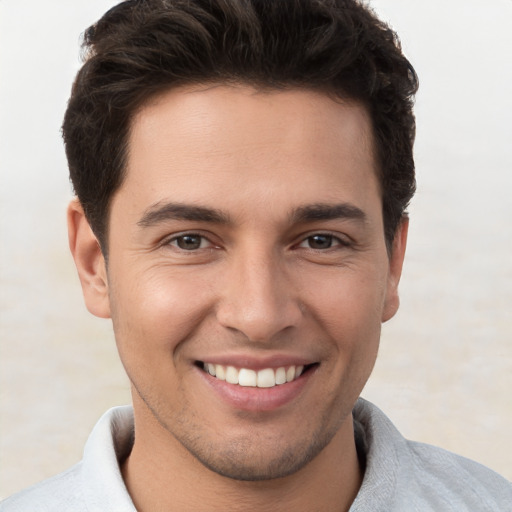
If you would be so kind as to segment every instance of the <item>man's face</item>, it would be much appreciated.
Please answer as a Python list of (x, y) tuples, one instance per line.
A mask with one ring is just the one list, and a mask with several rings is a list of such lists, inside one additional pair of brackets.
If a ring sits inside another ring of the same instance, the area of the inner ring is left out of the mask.
[(366, 111), (356, 104), (337, 102), (323, 94), (309, 91), (258, 92), (248, 87), (208, 87), (171, 90), (143, 108), (133, 120), (126, 179), (111, 203), (108, 273), (108, 309), (103, 314), (112, 316), (119, 352), (133, 386), (135, 411), (148, 428), (161, 429), (170, 445), (177, 442), (206, 466), (223, 475), (246, 480), (284, 476), (298, 470), (330, 444), (339, 431), (351, 432), (351, 410), (373, 367), (378, 348), (381, 324), (397, 310), (396, 290), (403, 253), (398, 249), (389, 260), (384, 241), (381, 196), (373, 157), (370, 122)]

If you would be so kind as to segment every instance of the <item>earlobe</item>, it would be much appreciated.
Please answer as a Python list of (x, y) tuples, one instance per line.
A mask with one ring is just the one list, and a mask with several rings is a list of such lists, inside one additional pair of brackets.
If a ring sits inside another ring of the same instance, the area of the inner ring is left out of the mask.
[(110, 318), (110, 308), (106, 267), (105, 260), (98, 241), (91, 228), (79, 201), (76, 199), (70, 202), (67, 212), (68, 234), (69, 246), (78, 272), (87, 309), (94, 315), (103, 318)]
[(391, 253), (389, 257), (389, 270), (386, 294), (382, 317), (382, 322), (386, 322), (394, 316), (398, 310), (400, 302), (398, 291), (398, 287), (401, 275), (407, 242), (407, 238), (409, 223), (409, 219), (405, 216), (400, 222), (393, 241)]

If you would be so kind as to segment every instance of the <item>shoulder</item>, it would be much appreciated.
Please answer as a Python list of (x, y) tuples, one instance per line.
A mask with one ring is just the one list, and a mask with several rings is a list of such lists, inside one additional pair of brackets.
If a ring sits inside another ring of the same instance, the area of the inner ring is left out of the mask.
[(118, 512), (136, 512), (123, 480), (120, 466), (130, 451), (133, 444), (134, 428), (132, 407), (117, 407), (106, 412), (98, 422), (91, 433), (85, 447), (82, 461), (68, 470), (43, 482), (18, 493), (0, 503), (0, 512), (59, 512), (66, 511), (79, 512), (83, 511), (94, 512), (110, 510)]
[(442, 449), (430, 445), (406, 440), (382, 411), (367, 401), (359, 400), (354, 409), (354, 420), (357, 432), (362, 436), (367, 465), (362, 487), (351, 511), (371, 510), (375, 511), (441, 511), (466, 512), (480, 511), (495, 512), (512, 511), (512, 484), (491, 470), (475, 462)]
[(82, 494), (82, 486), (80, 480), (81, 462), (66, 471), (40, 483), (26, 489), (8, 498), (0, 503), (0, 512), (32, 512), (36, 510), (39, 512), (54, 512), (68, 510), (79, 512), (86, 509)]
[(408, 453), (411, 463), (414, 486), (422, 496), (447, 507), (448, 510), (463, 510), (512, 511), (512, 483), (488, 468), (478, 463), (440, 448), (417, 442), (407, 441)]

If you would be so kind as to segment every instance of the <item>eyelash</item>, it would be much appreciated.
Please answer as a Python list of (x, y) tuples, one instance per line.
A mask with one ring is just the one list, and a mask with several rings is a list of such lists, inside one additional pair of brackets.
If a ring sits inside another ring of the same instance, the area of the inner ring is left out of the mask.
[(302, 241), (297, 245), (300, 247), (309, 241), (309, 242), (316, 237), (319, 238), (323, 237), (330, 240), (331, 246), (325, 248), (305, 247), (308, 249), (316, 251), (326, 251), (330, 249), (335, 249), (337, 246), (342, 248), (351, 246), (351, 243), (347, 240), (339, 236), (337, 236), (331, 233), (324, 233), (320, 232), (318, 233), (314, 233), (302, 239)]
[[(171, 246), (180, 251), (187, 253), (193, 253), (199, 250), (210, 249), (217, 247), (209, 239), (208, 237), (200, 233), (194, 232), (186, 232), (175, 235), (165, 241), (163, 245)], [(343, 238), (330, 233), (325, 233), (320, 232), (311, 234), (306, 237), (302, 238), (300, 242), (293, 247), (296, 248), (304, 248), (309, 250), (323, 252), (339, 247), (343, 248), (352, 246), (351, 242)], [(186, 239), (187, 238), (195, 238), (199, 239), (199, 247), (187, 249), (178, 245), (180, 240)], [(315, 238), (326, 238), (330, 246), (328, 247), (306, 247), (302, 244), (312, 243), (310, 242)], [(205, 241), (209, 245), (206, 247), (201, 247)]]
[[(192, 232), (188, 233), (182, 233), (174, 236), (164, 242), (164, 245), (169, 245), (174, 247), (178, 250), (192, 253), (198, 250), (205, 249), (210, 249), (216, 246), (207, 238), (207, 237), (199, 233)], [(185, 239), (187, 238), (196, 238), (200, 239), (200, 246), (195, 249), (188, 249), (181, 247), (177, 246), (179, 239)], [(208, 247), (201, 247), (205, 241), (208, 243)], [(172, 244), (176, 241), (176, 245)]]

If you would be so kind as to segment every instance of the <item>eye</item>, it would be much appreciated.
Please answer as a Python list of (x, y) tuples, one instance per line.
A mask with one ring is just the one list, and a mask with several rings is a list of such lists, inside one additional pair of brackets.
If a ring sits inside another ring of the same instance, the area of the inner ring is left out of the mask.
[(317, 250), (324, 250), (332, 248), (338, 246), (347, 246), (348, 244), (339, 238), (332, 235), (326, 234), (315, 234), (304, 239), (298, 246), (301, 247)]
[(191, 233), (177, 236), (171, 239), (168, 243), (172, 246), (185, 251), (193, 251), (210, 247), (213, 245), (206, 238), (197, 234)]

